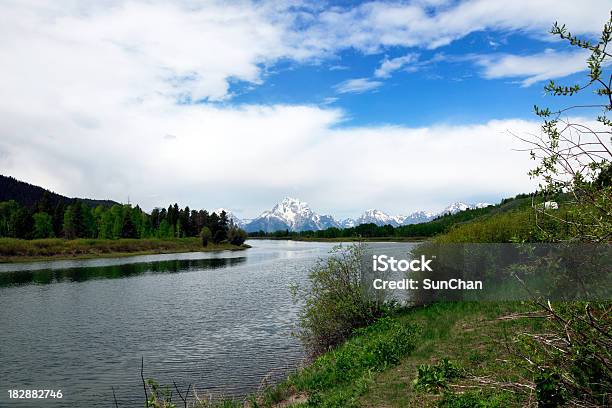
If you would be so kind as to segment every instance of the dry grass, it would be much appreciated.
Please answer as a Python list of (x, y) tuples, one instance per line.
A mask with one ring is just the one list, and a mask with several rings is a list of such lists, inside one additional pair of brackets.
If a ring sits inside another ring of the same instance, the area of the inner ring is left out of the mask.
[(77, 259), (97, 257), (101, 256), (108, 257), (116, 257), (141, 254), (214, 251), (223, 250), (235, 250), (248, 248), (248, 246), (237, 246), (225, 243), (219, 244), (210, 244), (206, 247), (202, 247), (201, 242), (198, 238), (164, 239), (123, 239), (113, 240), (91, 239), (77, 239), (73, 240), (57, 239), (24, 240), (9, 238), (0, 238), (0, 262), (13, 262), (56, 259)]

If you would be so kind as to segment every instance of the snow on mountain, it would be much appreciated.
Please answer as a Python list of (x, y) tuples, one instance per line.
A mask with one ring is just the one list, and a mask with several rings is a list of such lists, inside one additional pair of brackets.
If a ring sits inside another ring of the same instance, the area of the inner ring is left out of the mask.
[(246, 230), (250, 232), (262, 230), (268, 232), (286, 229), (293, 231), (318, 230), (325, 229), (332, 227), (340, 227), (340, 225), (331, 215), (320, 215), (312, 211), (307, 203), (291, 197), (287, 197), (275, 205), (271, 210), (265, 211), (258, 217), (245, 225)]
[(401, 225), (406, 217), (400, 216), (392, 216), (382, 211), (374, 209), (369, 209), (363, 213), (360, 217), (355, 220), (355, 225), (373, 223), (380, 226), (387, 225), (391, 225), (395, 227)]
[(478, 209), (487, 207), (492, 205), (492, 204), (484, 202), (473, 204), (468, 204), (461, 202), (456, 202), (451, 204), (435, 216), (439, 216), (449, 214), (453, 214), (470, 209)]
[(426, 222), (430, 221), (442, 215), (453, 214), (470, 209), (484, 208), (493, 204), (486, 203), (468, 204), (461, 202), (454, 202), (439, 212), (417, 211), (406, 216), (402, 215), (391, 215), (376, 209), (367, 210), (359, 217), (355, 219), (348, 218), (340, 222), (336, 221), (331, 215), (319, 215), (312, 210), (307, 203), (287, 196), (270, 210), (265, 211), (259, 216), (251, 220), (239, 220), (227, 210), (236, 224), (250, 232), (261, 231), (272, 232), (280, 230), (301, 231), (326, 229), (331, 227), (346, 228), (351, 228), (362, 224), (373, 223), (379, 226), (390, 225), (395, 227)]
[(436, 215), (435, 213), (423, 211), (416, 211), (405, 217), (403, 221), (402, 225), (416, 224), (425, 222), (429, 221), (435, 217)]
[(472, 208), (479, 209), (481, 208), (485, 208), (493, 205), (494, 204), (483, 202), (479, 203), (477, 203), (472, 206)]
[(343, 228), (352, 228), (356, 226), (356, 222), (354, 219), (348, 218), (340, 222), (340, 226)]
[(451, 204), (438, 213), (437, 216), (439, 216), (447, 214), (455, 214), (462, 211), (472, 208), (470, 205), (462, 202), (456, 202)]
[(224, 211), (226, 212), (228, 218), (236, 227), (243, 228), (245, 224), (245, 222), (236, 216), (232, 211), (222, 208), (218, 208), (211, 211), (209, 212), (211, 213), (215, 212), (218, 216), (219, 215)]

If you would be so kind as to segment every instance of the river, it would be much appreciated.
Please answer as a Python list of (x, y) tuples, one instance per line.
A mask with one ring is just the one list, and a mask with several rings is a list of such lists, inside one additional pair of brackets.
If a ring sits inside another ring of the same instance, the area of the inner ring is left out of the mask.
[[(137, 256), (125, 258), (7, 264), (0, 264), (0, 407), (108, 407), (113, 405), (113, 387), (120, 407), (132, 407), (143, 403), (143, 391), (140, 376), (141, 358), (144, 358), (144, 374), (166, 384), (176, 383), (184, 389), (192, 382), (200, 394), (239, 396), (255, 392), (266, 374), (276, 380), (297, 367), (303, 357), (303, 350), (291, 333), (295, 326), (298, 307), (293, 303), (289, 289), (290, 284), (306, 284), (309, 269), (318, 259), (327, 257), (333, 243), (256, 240), (249, 242), (253, 247), (245, 251), (172, 254)], [(9, 399), (9, 389), (62, 389), (62, 399), (32, 400)], [(373, 247), (407, 247), (413, 244), (373, 243)]]

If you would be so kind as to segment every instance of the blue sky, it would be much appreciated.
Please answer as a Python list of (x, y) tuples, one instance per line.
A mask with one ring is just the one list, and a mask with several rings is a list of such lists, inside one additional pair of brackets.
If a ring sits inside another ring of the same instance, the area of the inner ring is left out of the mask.
[[(293, 62), (280, 62), (272, 68), (261, 85), (254, 87), (250, 84), (236, 83), (230, 90), (237, 93), (229, 103), (300, 104), (304, 103), (340, 108), (347, 112), (346, 119), (339, 126), (355, 126), (388, 124), (420, 127), (442, 122), (457, 124), (469, 124), (510, 117), (533, 120), (533, 104), (554, 105), (560, 102), (543, 93), (544, 80), (525, 86), (520, 83), (527, 77), (520, 75), (486, 79), (484, 67), (478, 65), (476, 55), (487, 55), (493, 58), (506, 54), (517, 55), (529, 55), (552, 51), (573, 51), (572, 47), (561, 41), (553, 41), (554, 37), (540, 38), (524, 33), (512, 33), (487, 30), (471, 34), (448, 45), (433, 50), (396, 47), (369, 55), (351, 49), (340, 52), (333, 60), (306, 64), (297, 64)], [(389, 74), (387, 78), (376, 78), (374, 73), (385, 59), (401, 58), (413, 54), (414, 60)], [(355, 78), (364, 78), (381, 84), (371, 90), (339, 93), (337, 85)], [(584, 78), (584, 72), (561, 77), (570, 83)]]
[[(591, 39), (599, 33), (610, 12), (610, 1), (496, 0), (427, 0), (360, 2), (262, 1), (86, 1), (75, 3), (42, 0), (34, 3), (8, 2), (3, 5), (0, 77), (4, 98), (0, 102), (0, 172), (70, 195), (135, 201), (147, 209), (175, 202), (195, 208), (229, 208), (242, 217), (253, 217), (288, 195), (307, 201), (316, 211), (344, 218), (374, 207), (393, 214), (440, 209), (454, 201), (497, 201), (508, 196), (535, 189), (536, 184), (525, 175), (532, 165), (513, 136), (537, 133), (539, 124), (532, 112), (533, 104), (554, 106), (560, 102), (542, 93), (547, 79), (570, 82), (583, 78), (586, 55), (547, 34), (554, 20), (566, 23), (572, 32)], [(590, 100), (588, 93), (573, 102)]]

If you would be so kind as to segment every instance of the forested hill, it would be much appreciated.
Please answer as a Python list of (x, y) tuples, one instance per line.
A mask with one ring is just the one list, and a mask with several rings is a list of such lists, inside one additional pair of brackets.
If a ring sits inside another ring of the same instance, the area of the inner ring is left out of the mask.
[[(75, 198), (70, 198), (31, 184), (21, 181), (9, 176), (0, 175), (0, 202), (13, 200), (26, 207), (33, 207), (43, 200), (45, 196), (51, 206), (55, 206), (59, 203), (66, 205), (70, 204)], [(108, 207), (118, 203), (110, 200), (104, 200), (82, 199), (78, 199), (91, 207), (95, 207), (101, 205)]]

